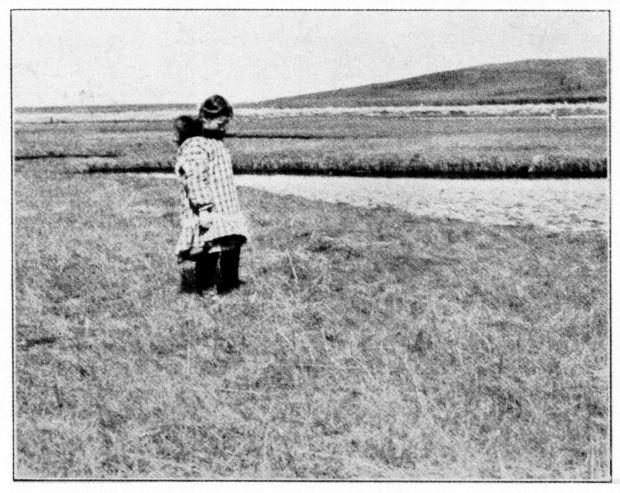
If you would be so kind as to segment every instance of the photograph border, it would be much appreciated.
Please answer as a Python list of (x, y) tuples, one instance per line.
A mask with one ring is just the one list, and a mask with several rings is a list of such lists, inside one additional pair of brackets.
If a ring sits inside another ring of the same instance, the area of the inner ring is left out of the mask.
[[(465, 8), (461, 9), (371, 8), (226, 8), (219, 7), (211, 8), (164, 7), (90, 8), (32, 8), (11, 8), (9, 18), (10, 108), (11, 202), (10, 215), (11, 243), (11, 370), (12, 466), (12, 480), (18, 483), (150, 483), (166, 482), (185, 483), (381, 483), (398, 483), (507, 484), (604, 484), (613, 483), (613, 421), (612, 388), (613, 381), (612, 338), (612, 214), (612, 147), (612, 9), (503, 9)], [(537, 13), (554, 12), (607, 13), (608, 31), (607, 86), (607, 124), (608, 160), (607, 173), (609, 221), (607, 230), (608, 240), (608, 282), (609, 384), (609, 480), (499, 480), (477, 479), (468, 480), (418, 479), (393, 480), (389, 479), (291, 479), (199, 478), (168, 478), (162, 479), (140, 478), (133, 479), (81, 478), (16, 478), (15, 394), (16, 390), (15, 357), (16, 353), (15, 340), (16, 329), (15, 312), (15, 239), (14, 170), (15, 148), (14, 137), (13, 62), (13, 12), (74, 11), (108, 12), (113, 11), (158, 11), (166, 12), (189, 11), (212, 12), (363, 12), (391, 13), (396, 12), (410, 13), (417, 12), (528, 12)]]

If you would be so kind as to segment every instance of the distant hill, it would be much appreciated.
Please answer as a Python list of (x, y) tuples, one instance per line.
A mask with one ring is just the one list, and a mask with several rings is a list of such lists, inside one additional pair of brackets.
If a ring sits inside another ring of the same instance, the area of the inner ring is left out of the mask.
[(333, 106), (338, 107), (430, 105), (456, 105), (489, 104), (606, 101), (607, 87), (607, 61), (602, 58), (576, 58), (553, 60), (540, 59), (488, 65), (435, 73), (396, 81), (269, 100), (242, 106), (253, 107), (277, 107), (288, 108)]

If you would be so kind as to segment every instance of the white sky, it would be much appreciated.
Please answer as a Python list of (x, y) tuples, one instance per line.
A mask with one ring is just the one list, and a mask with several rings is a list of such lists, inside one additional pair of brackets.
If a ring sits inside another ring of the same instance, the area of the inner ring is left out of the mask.
[(197, 103), (211, 93), (219, 93), (236, 103), (406, 78), (433, 72), (487, 63), (506, 62), (531, 58), (608, 57), (608, 13), (600, 12), (361, 12), (173, 11), (14, 11), (13, 16), (13, 96), (15, 106), (139, 103)]

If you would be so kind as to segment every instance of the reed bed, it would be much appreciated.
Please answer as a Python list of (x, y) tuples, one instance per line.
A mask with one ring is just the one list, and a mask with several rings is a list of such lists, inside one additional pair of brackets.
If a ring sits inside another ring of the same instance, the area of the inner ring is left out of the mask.
[[(270, 118), (239, 118), (235, 120), (228, 141), (237, 173), (278, 173), (371, 176), (454, 177), (607, 177), (607, 121), (602, 118), (570, 119), (530, 118), (461, 118), (417, 119), (401, 115), (366, 116), (360, 115), (317, 116)], [(105, 123), (19, 125), (16, 130), (16, 166), (28, 165), (26, 161), (38, 160), (49, 165), (56, 159), (66, 168), (68, 157), (77, 171), (97, 172), (148, 171), (172, 170), (176, 150), (169, 122), (109, 122)]]

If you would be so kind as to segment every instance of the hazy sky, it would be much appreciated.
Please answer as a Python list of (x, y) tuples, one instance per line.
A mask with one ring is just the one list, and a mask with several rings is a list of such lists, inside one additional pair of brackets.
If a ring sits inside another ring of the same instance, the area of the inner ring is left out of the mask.
[(13, 15), (13, 96), (15, 106), (41, 105), (190, 102), (197, 103), (209, 94), (220, 93), (235, 103), (400, 79), (433, 72), (481, 64), (513, 61), (531, 58), (608, 57), (607, 12), (330, 12), (186, 11), (15, 11)]

